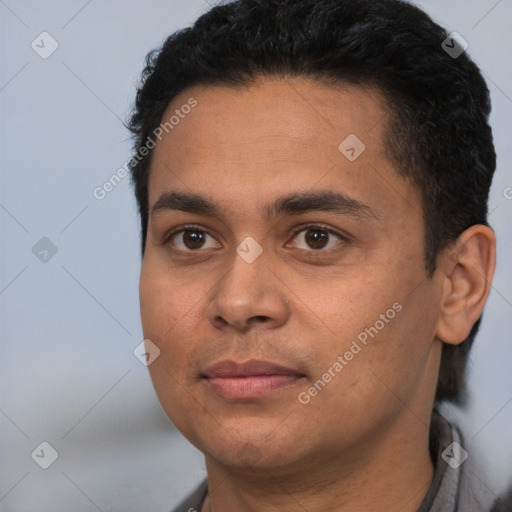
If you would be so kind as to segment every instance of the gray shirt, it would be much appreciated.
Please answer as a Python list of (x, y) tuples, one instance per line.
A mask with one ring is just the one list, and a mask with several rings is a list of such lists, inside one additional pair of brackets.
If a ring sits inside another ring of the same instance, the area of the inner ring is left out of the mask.
[[(486, 484), (482, 474), (470, 456), (464, 462), (465, 454), (457, 445), (461, 446), (464, 451), (464, 441), (459, 429), (434, 411), (432, 417), (430, 433), (430, 451), (434, 467), (434, 476), (430, 487), (420, 507), (417, 512), (488, 512), (492, 510), (497, 512), (508, 510), (499, 506), (495, 495)], [(208, 492), (207, 480), (205, 480), (172, 512), (199, 512)]]

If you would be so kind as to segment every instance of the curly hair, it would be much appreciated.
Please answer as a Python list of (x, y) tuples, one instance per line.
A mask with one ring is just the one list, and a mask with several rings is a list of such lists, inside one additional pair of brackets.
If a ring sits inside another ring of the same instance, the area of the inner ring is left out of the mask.
[[(386, 150), (398, 173), (410, 181), (421, 195), (425, 232), (425, 268), (429, 278), (435, 271), (437, 254), (458, 238), (463, 231), (474, 224), (487, 224), (488, 196), (496, 163), (492, 134), (488, 121), (491, 107), (488, 88), (478, 68), (465, 51), (455, 59), (441, 46), (449, 34), (420, 9), (402, 0), (239, 0), (213, 6), (190, 27), (176, 32), (166, 39), (162, 46), (148, 54), (128, 126), (134, 136), (135, 151), (139, 151), (159, 124), (168, 105), (181, 91), (196, 85), (237, 86), (247, 84), (259, 77), (304, 77), (330, 84), (370, 85), (378, 88), (386, 99), (389, 115), (386, 130)], [(480, 318), (465, 341), (459, 345), (444, 344), (435, 399), (463, 404), (466, 398), (465, 373), (469, 352), (480, 323)], [(141, 221), (141, 248), (144, 255), (148, 218), (148, 188), (152, 151), (146, 157), (132, 161), (131, 173)]]

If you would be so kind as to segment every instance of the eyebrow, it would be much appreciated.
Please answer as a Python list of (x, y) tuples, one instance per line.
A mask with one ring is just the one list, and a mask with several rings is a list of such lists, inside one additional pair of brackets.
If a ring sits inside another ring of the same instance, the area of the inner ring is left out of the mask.
[[(367, 205), (342, 193), (334, 191), (319, 191), (321, 192), (294, 193), (279, 197), (264, 206), (263, 212), (266, 217), (276, 217), (283, 214), (296, 215), (312, 211), (323, 211), (367, 217), (372, 217), (378, 220), (379, 216)], [(164, 211), (173, 210), (214, 217), (220, 217), (224, 211), (220, 204), (197, 194), (191, 194), (173, 191), (168, 193), (163, 193), (155, 203), (150, 211), (152, 216)]]

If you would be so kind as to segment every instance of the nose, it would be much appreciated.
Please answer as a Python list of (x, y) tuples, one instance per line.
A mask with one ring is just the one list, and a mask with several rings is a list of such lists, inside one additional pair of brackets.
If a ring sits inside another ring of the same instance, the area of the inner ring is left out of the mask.
[(236, 253), (230, 262), (230, 267), (214, 289), (213, 298), (207, 309), (208, 319), (213, 326), (219, 329), (225, 329), (228, 325), (240, 332), (244, 332), (253, 327), (260, 326), (270, 329), (280, 327), (286, 322), (289, 315), (289, 305), (286, 296), (288, 290), (284, 282), (277, 276), (276, 269), (272, 269), (271, 262), (267, 259), (265, 251), (254, 261), (249, 263)]

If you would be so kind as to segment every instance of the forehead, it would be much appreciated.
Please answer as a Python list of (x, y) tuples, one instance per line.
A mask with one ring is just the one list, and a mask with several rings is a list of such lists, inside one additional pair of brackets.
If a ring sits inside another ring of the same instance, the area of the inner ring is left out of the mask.
[(178, 121), (175, 114), (193, 97), (197, 102), (197, 106), (173, 127), (165, 141), (158, 144), (155, 154), (169, 144), (178, 145), (193, 135), (195, 151), (186, 156), (223, 158), (229, 150), (230, 157), (243, 162), (247, 152), (254, 154), (262, 145), (271, 157), (288, 156), (294, 152), (303, 159), (307, 154), (315, 155), (322, 146), (334, 148), (351, 132), (369, 144), (380, 147), (386, 111), (384, 99), (379, 91), (370, 87), (357, 87), (349, 85), (329, 86), (316, 81), (300, 78), (282, 80), (261, 78), (245, 85), (229, 87), (224, 86), (192, 87), (183, 92), (171, 102), (162, 118), (163, 124), (174, 116), (174, 122)]
[[(243, 206), (268, 203), (268, 195), (277, 196), (294, 187), (298, 189), (335, 188), (366, 203), (385, 192), (382, 179), (383, 173), (387, 180), (399, 180), (395, 187), (404, 189), (402, 195), (409, 194), (408, 186), (395, 172), (385, 153), (386, 103), (379, 91), (374, 88), (345, 85), (333, 86), (306, 79), (261, 79), (247, 85), (232, 87), (195, 87), (187, 89), (172, 101), (161, 120), (163, 124), (174, 116), (174, 126), (163, 134), (154, 151), (149, 179), (149, 203), (151, 208), (162, 192), (177, 187), (183, 191), (214, 194), (219, 201), (238, 203), (244, 194)], [(194, 109), (182, 107), (195, 102)]]

